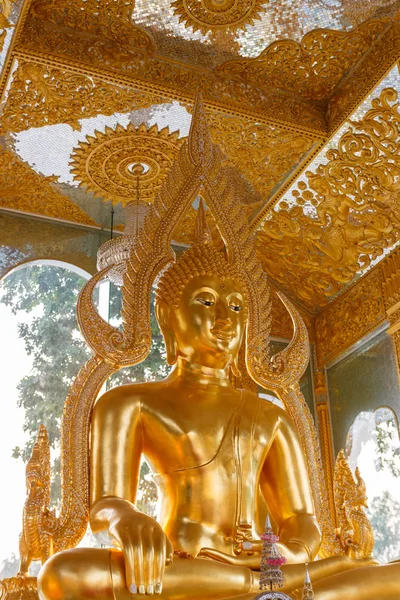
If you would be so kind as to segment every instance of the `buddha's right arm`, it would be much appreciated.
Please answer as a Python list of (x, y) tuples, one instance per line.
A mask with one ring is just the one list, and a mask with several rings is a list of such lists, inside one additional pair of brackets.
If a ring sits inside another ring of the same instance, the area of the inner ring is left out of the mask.
[(277, 415), (273, 440), (264, 464), (260, 483), (260, 487), (266, 501), (269, 510), (278, 527), (282, 552), (289, 562), (307, 562), (313, 559), (318, 552), (321, 541), (321, 533), (316, 520), (306, 462), (295, 426), (285, 412), (276, 409)]
[(166, 560), (170, 560), (174, 550), (159, 524), (152, 518), (138, 510), (135, 505), (143, 443), (140, 415), (140, 399), (129, 393), (130, 388), (126, 387), (113, 389), (100, 398), (93, 410), (91, 434), (91, 500), (90, 522), (93, 533), (105, 531), (124, 554), (127, 586), (133, 594), (137, 589), (142, 593), (150, 586), (161, 585)]
[(96, 503), (100, 500), (111, 497), (135, 503), (140, 469), (140, 463), (143, 445), (141, 422), (141, 412), (140, 399), (130, 392), (131, 386), (125, 386), (110, 390), (100, 398), (94, 407), (91, 424), (90, 481), (91, 504), (94, 510)]

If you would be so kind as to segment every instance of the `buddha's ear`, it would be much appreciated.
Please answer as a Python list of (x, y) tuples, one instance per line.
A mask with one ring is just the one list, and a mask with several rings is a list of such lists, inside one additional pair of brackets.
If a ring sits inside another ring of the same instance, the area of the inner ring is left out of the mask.
[(177, 347), (176, 340), (171, 321), (171, 307), (161, 300), (157, 300), (155, 307), (156, 317), (160, 327), (165, 342), (168, 364), (172, 366), (176, 363), (177, 357)]
[(239, 358), (240, 357), (236, 356), (231, 365), (231, 369), (234, 376), (238, 378), (242, 376), (242, 374), (239, 368)]

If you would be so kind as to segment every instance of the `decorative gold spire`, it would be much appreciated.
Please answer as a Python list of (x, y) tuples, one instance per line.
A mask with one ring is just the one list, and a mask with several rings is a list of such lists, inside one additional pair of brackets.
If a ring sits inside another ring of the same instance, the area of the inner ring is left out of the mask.
[[(188, 152), (193, 165), (203, 170), (207, 169), (211, 164), (213, 159), (213, 147), (206, 114), (203, 103), (202, 95), (198, 91), (195, 102), (188, 140)], [(204, 181), (204, 174), (199, 174), (200, 181)]]
[(314, 598), (314, 593), (311, 580), (308, 569), (308, 563), (306, 563), (305, 566), (306, 570), (305, 575), (304, 585), (302, 597), (302, 600), (313, 600)]

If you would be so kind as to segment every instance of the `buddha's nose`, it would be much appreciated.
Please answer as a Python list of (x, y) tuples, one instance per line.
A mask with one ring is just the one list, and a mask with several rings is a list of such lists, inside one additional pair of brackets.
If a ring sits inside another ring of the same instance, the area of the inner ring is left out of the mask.
[(216, 318), (219, 322), (226, 321), (226, 324), (230, 324), (231, 322), (230, 318), (228, 305), (224, 302), (220, 300), (216, 302)]

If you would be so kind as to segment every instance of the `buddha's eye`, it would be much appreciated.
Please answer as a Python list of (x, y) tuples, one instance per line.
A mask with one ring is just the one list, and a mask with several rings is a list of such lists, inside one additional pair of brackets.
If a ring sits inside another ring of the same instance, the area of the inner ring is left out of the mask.
[(229, 307), (231, 311), (237, 312), (241, 311), (243, 307), (242, 306), (234, 305), (230, 305)]
[(214, 305), (214, 301), (203, 299), (205, 298), (197, 298), (196, 300), (202, 304), (209, 307)]

